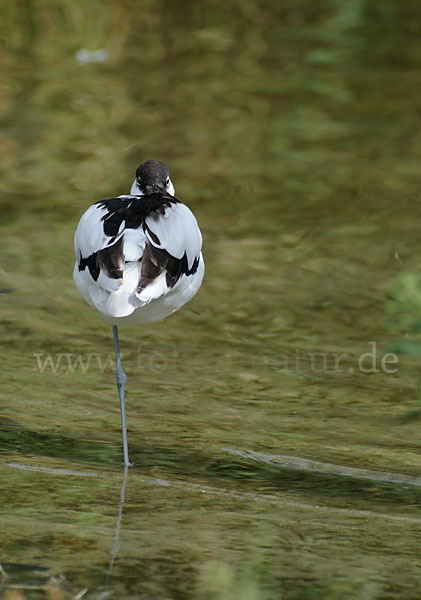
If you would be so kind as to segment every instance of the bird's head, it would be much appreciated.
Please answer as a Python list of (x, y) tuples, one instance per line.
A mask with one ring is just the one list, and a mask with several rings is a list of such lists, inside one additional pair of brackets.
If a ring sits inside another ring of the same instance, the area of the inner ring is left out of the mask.
[(175, 190), (169, 176), (169, 171), (165, 164), (161, 162), (153, 160), (148, 160), (139, 166), (136, 171), (136, 176), (130, 192), (133, 195), (144, 195), (158, 192), (161, 193), (167, 193), (174, 195)]

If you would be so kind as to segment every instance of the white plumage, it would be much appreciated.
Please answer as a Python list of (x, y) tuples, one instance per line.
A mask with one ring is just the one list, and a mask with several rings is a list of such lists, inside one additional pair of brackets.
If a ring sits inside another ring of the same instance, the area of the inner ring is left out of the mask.
[[(162, 319), (177, 310), (192, 298), (200, 287), (204, 273), (204, 264), (201, 252), (202, 238), (196, 219), (189, 208), (164, 192), (153, 192), (152, 196), (161, 196), (162, 202), (158, 209), (150, 212), (143, 218), (141, 209), (135, 224), (139, 223), (137, 227), (130, 227), (124, 217), (114, 235), (107, 235), (103, 227), (116, 213), (109, 208), (111, 203), (128, 216), (140, 209), (146, 198), (145, 194), (123, 196), (92, 205), (81, 218), (74, 239), (76, 259), (74, 270), (74, 281), (86, 301), (97, 309), (107, 322), (115, 325), (147, 323)], [(146, 246), (165, 253), (163, 262), (160, 256), (154, 254), (152, 261), (160, 271), (142, 290), (137, 289), (145, 267), (142, 261)], [(106, 253), (114, 248), (121, 262), (119, 276), (107, 269), (101, 257), (101, 251)], [(166, 255), (180, 263), (185, 262), (187, 266), (183, 272), (182, 265), (178, 265), (181, 269), (180, 276), (172, 286), (167, 276)], [(95, 280), (95, 266), (100, 272)]]
[(124, 458), (125, 466), (129, 465), (125, 419), (124, 392), (126, 377), (121, 366), (118, 343), (117, 326), (121, 324), (143, 324), (163, 319), (180, 308), (193, 297), (201, 285), (204, 274), (204, 263), (201, 251), (202, 245), (202, 235), (192, 211), (174, 197), (174, 188), (165, 165), (157, 161), (147, 161), (138, 167), (130, 194), (98, 202), (87, 209), (81, 218), (76, 231), (74, 241), (76, 261), (73, 273), (75, 284), (87, 302), (98, 310), (113, 327), (117, 364), (116, 374), (122, 413)]

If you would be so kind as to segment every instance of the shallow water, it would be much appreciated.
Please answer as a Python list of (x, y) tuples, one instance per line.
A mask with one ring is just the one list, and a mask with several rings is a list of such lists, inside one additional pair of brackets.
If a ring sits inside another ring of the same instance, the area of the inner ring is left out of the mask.
[[(131, 3), (89, 2), (89, 8), (71, 0), (39, 7), (29, 2), (22, 8), (10, 0), (2, 14), (0, 67), (6, 83), (1, 101), (1, 288), (15, 291), (0, 294), (2, 343), (0, 436), (2, 499), (0, 597), (9, 600), (25, 598), (242, 599), (419, 599), (421, 583), (420, 544), (420, 406), (421, 290), (418, 282), (420, 138), (418, 134), (421, 48), (416, 2), (307, 2), (234, 3), (225, 9), (214, 3), (149, 3), (140, 10)], [(178, 196), (195, 211), (204, 234), (206, 278), (196, 298), (177, 315), (147, 328), (120, 328), (123, 363), (128, 374), (127, 403), (130, 453), (134, 465), (125, 476), (122, 466), (119, 406), (114, 382), (111, 328), (82, 300), (72, 283), (73, 233), (81, 212), (93, 201), (129, 191), (136, 165), (149, 157), (168, 163)]]

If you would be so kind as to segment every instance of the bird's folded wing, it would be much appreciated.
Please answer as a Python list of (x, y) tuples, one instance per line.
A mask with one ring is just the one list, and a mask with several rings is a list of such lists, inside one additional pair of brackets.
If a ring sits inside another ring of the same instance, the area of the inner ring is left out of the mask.
[(151, 213), (145, 220), (145, 230), (146, 236), (151, 245), (161, 250), (165, 251), (172, 257), (181, 261), (186, 255), (188, 269), (191, 269), (195, 260), (200, 253), (202, 245), (202, 236), (195, 217), (189, 208), (183, 204), (179, 203), (166, 208), (164, 214), (157, 212)]
[(124, 222), (123, 220), (116, 235), (111, 236), (106, 234), (104, 230), (104, 220), (108, 213), (107, 209), (99, 204), (94, 204), (82, 215), (75, 234), (74, 242), (76, 257), (80, 258), (81, 255), (85, 259), (97, 252), (114, 244), (121, 236), (124, 230)]

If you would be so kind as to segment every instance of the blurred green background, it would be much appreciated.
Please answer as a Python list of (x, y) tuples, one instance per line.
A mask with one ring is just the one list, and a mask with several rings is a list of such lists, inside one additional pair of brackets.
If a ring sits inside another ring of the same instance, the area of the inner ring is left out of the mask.
[[(70, 598), (84, 586), (90, 598), (101, 598), (120, 495), (121, 449), (118, 403), (111, 364), (113, 348), (110, 328), (84, 302), (72, 283), (73, 235), (80, 215), (94, 201), (128, 192), (138, 163), (151, 158), (167, 162), (178, 198), (193, 208), (203, 232), (206, 277), (196, 298), (172, 318), (147, 328), (121, 328), (121, 346), (128, 377), (129, 446), (135, 465), (129, 473), (118, 554), (108, 589), (114, 598), (285, 599), (418, 599), (421, 582), (419, 558), (419, 484), (406, 486), (377, 482), (376, 471), (419, 475), (421, 315), (420, 263), (421, 33), (418, 1), (323, 0), (215, 2), (60, 0), (3, 0), (0, 7), (0, 236), (0, 288), (15, 291), (0, 294), (1, 370), (0, 450), (2, 458), (4, 565), (41, 565), (68, 578), (69, 587), (59, 585), (55, 598)], [(371, 481), (294, 470), (265, 463), (264, 455), (293, 456), (346, 467), (373, 470)], [(229, 453), (226, 449), (261, 452), (260, 462)], [(14, 570), (21, 597), (30, 598), (18, 567)], [(392, 372), (383, 368), (381, 360), (390, 352), (397, 356)], [(56, 469), (95, 473), (101, 477), (71, 477)], [(6, 599), (12, 588), (4, 581), (0, 591)], [(23, 471), (16, 463), (42, 471)], [(51, 598), (51, 583), (41, 593)]]

